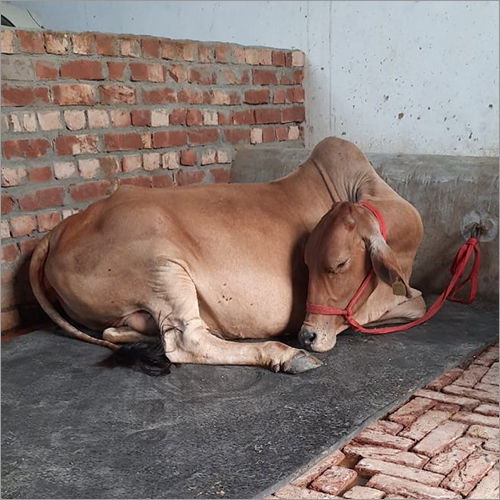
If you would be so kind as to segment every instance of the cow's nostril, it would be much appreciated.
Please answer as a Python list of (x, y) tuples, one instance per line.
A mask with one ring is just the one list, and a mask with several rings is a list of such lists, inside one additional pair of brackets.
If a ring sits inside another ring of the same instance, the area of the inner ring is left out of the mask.
[(299, 341), (302, 347), (307, 348), (312, 344), (316, 337), (316, 333), (311, 331), (304, 327), (300, 330), (299, 335)]

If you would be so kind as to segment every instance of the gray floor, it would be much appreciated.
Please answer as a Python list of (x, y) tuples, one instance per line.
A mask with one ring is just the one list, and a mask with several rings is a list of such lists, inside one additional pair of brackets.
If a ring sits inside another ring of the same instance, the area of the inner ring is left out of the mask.
[(198, 366), (174, 367), (169, 377), (155, 379), (123, 368), (109, 369), (97, 365), (109, 352), (104, 349), (43, 331), (26, 335), (2, 344), (2, 498), (250, 498), (289, 478), (325, 450), (343, 443), (361, 427), (408, 397), (413, 392), (449, 368), (462, 362), (498, 338), (498, 311), (480, 304), (468, 307), (450, 303), (427, 324), (407, 332), (385, 336), (369, 336), (350, 332), (341, 335), (334, 350), (321, 356), (327, 366), (300, 376), (274, 374), (260, 369)]

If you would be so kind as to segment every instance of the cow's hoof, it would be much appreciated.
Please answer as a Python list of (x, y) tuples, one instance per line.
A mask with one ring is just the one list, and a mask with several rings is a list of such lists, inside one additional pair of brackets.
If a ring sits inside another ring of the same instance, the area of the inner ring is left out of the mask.
[(323, 365), (323, 362), (318, 359), (310, 354), (304, 351), (300, 351), (297, 355), (283, 365), (283, 370), (285, 373), (296, 374), (302, 373), (319, 367)]

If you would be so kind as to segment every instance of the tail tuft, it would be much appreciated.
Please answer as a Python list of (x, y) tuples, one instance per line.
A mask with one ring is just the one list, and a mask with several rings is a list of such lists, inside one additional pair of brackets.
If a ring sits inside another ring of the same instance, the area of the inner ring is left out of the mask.
[(137, 343), (126, 344), (113, 353), (112, 357), (117, 364), (135, 369), (140, 370), (149, 375), (154, 376), (162, 376), (170, 373), (171, 363), (166, 356), (161, 341), (155, 344), (151, 344), (143, 342), (135, 342)]

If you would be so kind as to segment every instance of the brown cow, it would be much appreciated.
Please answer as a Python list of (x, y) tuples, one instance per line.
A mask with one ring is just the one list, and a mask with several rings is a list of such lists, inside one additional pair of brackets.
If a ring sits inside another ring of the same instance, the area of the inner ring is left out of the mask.
[[(359, 149), (349, 142), (330, 137), (319, 144), (305, 163), (290, 175), (272, 183), (195, 186), (150, 190), (133, 187), (121, 187), (110, 197), (92, 204), (86, 210), (63, 221), (42, 240), (34, 252), (30, 269), (30, 278), (35, 296), (53, 321), (74, 337), (111, 348), (119, 355), (122, 362), (132, 364), (140, 353), (147, 353), (144, 342), (161, 340), (161, 359), (144, 357), (144, 362), (157, 363), (153, 371), (162, 371), (169, 362), (261, 366), (290, 373), (302, 372), (319, 366), (321, 362), (308, 353), (277, 342), (233, 342), (242, 339), (269, 339), (285, 332), (298, 333), (304, 319), (309, 274), (304, 261), (304, 248), (309, 235), (334, 202), (355, 201), (369, 196), (381, 202), (389, 196), (393, 208), (386, 214), (390, 233), (401, 227), (403, 231), (414, 231), (416, 236), (408, 255), (412, 261), (421, 231), (420, 221), (415, 210), (411, 220), (401, 218), (398, 211), (411, 207), (379, 178)], [(368, 320), (392, 320), (391, 310), (402, 302), (380, 293), (360, 306)], [(54, 289), (64, 312), (75, 322), (103, 333), (103, 341), (83, 333), (60, 315), (48, 300), (43, 284)], [(415, 315), (412, 299), (406, 318), (411, 320)], [(408, 278), (412, 262), (402, 263)], [(119, 349), (116, 343), (134, 343)], [(421, 314), (421, 303), (415, 309)]]

